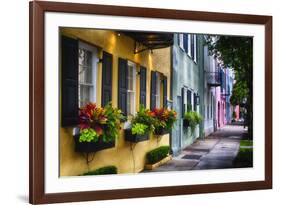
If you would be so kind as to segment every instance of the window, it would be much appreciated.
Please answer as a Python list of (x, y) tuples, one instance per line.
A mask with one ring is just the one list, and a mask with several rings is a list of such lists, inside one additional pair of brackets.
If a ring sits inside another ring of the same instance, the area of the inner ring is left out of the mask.
[(133, 115), (135, 114), (135, 110), (136, 104), (135, 105), (136, 87), (136, 65), (134, 63), (130, 62), (128, 62), (128, 71), (127, 80), (128, 84), (127, 97), (127, 115)]
[(156, 75), (156, 108), (160, 108), (160, 100), (161, 102), (160, 94), (161, 84), (160, 73), (157, 72)]
[(95, 102), (96, 98), (96, 68), (98, 59), (97, 56), (97, 49), (82, 42), (79, 42), (79, 50), (78, 55), (79, 55), (78, 59), (79, 63), (79, 74), (78, 81), (79, 79), (78, 88), (78, 95), (79, 107), (83, 106), (89, 102)]
[(187, 110), (189, 111), (193, 110), (192, 104), (193, 100), (192, 102), (192, 95), (193, 97), (192, 92), (192, 91), (188, 89), (187, 90)]
[(184, 34), (178, 34), (178, 43), (180, 48), (184, 50), (184, 39), (182, 38), (184, 38), (183, 35)]

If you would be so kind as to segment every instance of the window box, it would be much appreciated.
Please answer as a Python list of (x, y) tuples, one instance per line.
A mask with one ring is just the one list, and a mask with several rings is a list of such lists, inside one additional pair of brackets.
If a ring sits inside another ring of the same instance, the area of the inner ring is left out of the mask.
[(115, 147), (115, 140), (109, 142), (105, 142), (101, 140), (100, 140), (96, 142), (79, 142), (79, 139), (80, 135), (78, 134), (76, 135), (74, 135), (75, 147), (75, 151), (78, 152), (88, 153), (100, 151), (101, 150)]
[(170, 133), (169, 132), (169, 130), (165, 128), (161, 127), (160, 128), (156, 128), (154, 131), (154, 134), (157, 135), (162, 135)]
[(125, 129), (125, 140), (131, 142), (136, 142), (134, 143), (138, 142), (145, 141), (149, 139), (149, 135), (148, 133), (143, 135), (132, 134), (131, 129)]

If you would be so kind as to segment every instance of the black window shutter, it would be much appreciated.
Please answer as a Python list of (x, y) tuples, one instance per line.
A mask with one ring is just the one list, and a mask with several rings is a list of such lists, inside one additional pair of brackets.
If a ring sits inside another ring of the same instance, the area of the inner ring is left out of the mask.
[(146, 78), (147, 73), (147, 69), (145, 67), (141, 66), (140, 69), (140, 104), (144, 106), (145, 108), (146, 106), (146, 82), (147, 78), (146, 80), (147, 76)]
[(183, 93), (185, 93), (185, 89), (183, 86), (181, 90), (182, 104), (182, 118), (184, 118), (184, 115), (186, 111), (184, 102), (184, 98), (185, 94)]
[(194, 111), (196, 111), (197, 105), (197, 95), (195, 92), (193, 95)]
[(104, 51), (103, 53), (102, 64), (102, 106), (104, 106), (109, 103), (112, 99), (112, 55)]
[(163, 76), (163, 107), (166, 108), (167, 106), (167, 77), (165, 76)]
[(192, 109), (191, 105), (192, 106), (191, 100), (191, 96), (192, 94), (190, 90), (187, 90), (187, 101), (188, 111), (191, 111)]
[(78, 41), (74, 39), (68, 37), (62, 36), (61, 39), (61, 56), (62, 76), (61, 74), (62, 80), (62, 107), (61, 126), (70, 126), (78, 124), (78, 116), (79, 112), (78, 101)]
[(128, 64), (127, 60), (120, 58), (119, 57), (118, 66), (118, 105), (119, 109), (121, 109), (124, 115), (127, 115), (127, 95), (128, 81), (127, 77), (128, 73)]
[(187, 54), (188, 51), (188, 39), (187, 34), (183, 34), (183, 43), (184, 49)]
[(156, 75), (157, 75), (155, 71), (151, 71), (151, 95), (150, 104), (150, 108), (151, 110), (155, 108), (156, 108), (156, 77), (157, 79)]
[(194, 36), (195, 35), (191, 34), (191, 56), (194, 61)]

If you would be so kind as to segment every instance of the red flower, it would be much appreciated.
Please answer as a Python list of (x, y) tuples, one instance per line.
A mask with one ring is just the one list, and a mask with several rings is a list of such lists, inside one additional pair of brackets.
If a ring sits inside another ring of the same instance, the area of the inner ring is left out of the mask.
[(101, 126), (97, 125), (94, 125), (94, 129), (99, 137), (101, 135), (103, 134), (103, 130)]
[(151, 111), (147, 114), (149, 114), (149, 116), (154, 117), (156, 116), (155, 112)]

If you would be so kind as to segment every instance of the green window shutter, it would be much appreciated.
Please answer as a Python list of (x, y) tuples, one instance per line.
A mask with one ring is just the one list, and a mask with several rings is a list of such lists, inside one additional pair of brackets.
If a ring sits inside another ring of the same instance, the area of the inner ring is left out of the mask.
[(156, 80), (157, 76), (156, 78), (156, 73), (155, 71), (151, 71), (151, 91), (150, 95), (151, 93), (150, 97), (151, 95), (150, 104), (150, 108), (152, 111), (155, 107), (156, 109), (156, 82), (157, 84)]
[(102, 68), (102, 106), (104, 106), (110, 102), (112, 101), (112, 55), (104, 51), (103, 53)]
[(120, 58), (119, 57), (118, 66), (118, 105), (119, 109), (121, 109), (124, 115), (127, 115), (127, 97), (128, 81), (127, 77), (128, 73), (128, 64), (127, 60)]
[(166, 108), (167, 106), (167, 76), (163, 76), (163, 107)]
[(61, 89), (62, 94), (61, 103), (62, 107), (61, 120), (61, 126), (74, 126), (78, 124), (78, 116), (79, 112), (78, 101), (78, 41), (74, 39), (65, 36), (61, 36), (61, 62), (62, 72), (61, 79), (62, 91)]
[(143, 104), (145, 108), (146, 106), (146, 87), (147, 75), (146, 77), (147, 73), (147, 69), (145, 67), (141, 66), (140, 69), (140, 103), (142, 106)]

